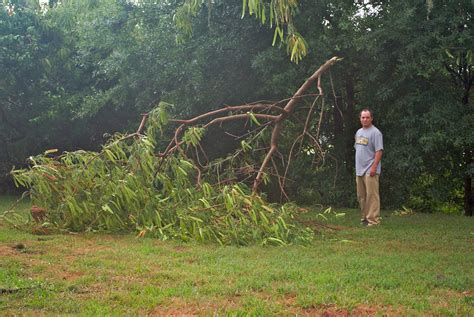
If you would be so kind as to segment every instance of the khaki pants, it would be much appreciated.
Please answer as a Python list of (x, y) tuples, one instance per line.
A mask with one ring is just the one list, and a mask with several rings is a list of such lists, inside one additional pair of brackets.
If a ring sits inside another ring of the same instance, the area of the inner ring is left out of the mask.
[(369, 175), (364, 176), (356, 176), (357, 192), (357, 196), (361, 211), (361, 218), (362, 220), (366, 219), (370, 225), (375, 225), (380, 223), (380, 207), (379, 184), (379, 174), (372, 177)]

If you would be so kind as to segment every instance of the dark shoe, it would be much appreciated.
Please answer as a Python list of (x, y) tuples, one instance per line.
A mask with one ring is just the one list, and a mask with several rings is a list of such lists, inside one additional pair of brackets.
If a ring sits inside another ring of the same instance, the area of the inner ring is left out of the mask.
[(367, 219), (363, 219), (360, 224), (364, 226), (368, 226), (369, 223)]

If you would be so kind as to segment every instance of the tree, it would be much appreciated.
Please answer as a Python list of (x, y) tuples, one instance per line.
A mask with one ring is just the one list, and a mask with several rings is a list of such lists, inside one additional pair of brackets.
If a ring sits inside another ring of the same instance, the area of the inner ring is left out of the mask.
[[(234, 5), (215, 5), (213, 27), (208, 29), (207, 21), (195, 26), (203, 32), (183, 45), (176, 45), (172, 17), (177, 3), (156, 4), (151, 2), (143, 2), (139, 7), (125, 2), (107, 1), (96, 2), (86, 1), (67, 1), (43, 13), (32, 8), (18, 5), (16, 14), (5, 21), (5, 26), (14, 23), (25, 30), (32, 26), (20, 18), (27, 14), (37, 24), (32, 30), (50, 32), (42, 35), (44, 43), (42, 55), (31, 56), (31, 68), (21, 73), (10, 67), (19, 67), (21, 61), (13, 60), (3, 63), (5, 74), (18, 74), (19, 81), (5, 80), (5, 100), (16, 94), (22, 95), (32, 111), (19, 113), (10, 105), (6, 118), (15, 118), (15, 129), (23, 129), (30, 132), (27, 143), (14, 139), (8, 146), (16, 149), (5, 163), (3, 173), (7, 172), (15, 160), (17, 167), (29, 155), (54, 147), (64, 150), (72, 150), (77, 148), (94, 149), (103, 141), (103, 135), (115, 131), (133, 128), (137, 114), (148, 111), (163, 98), (180, 106), (173, 109), (177, 114), (190, 115), (214, 108), (223, 103), (233, 103), (256, 99), (254, 87), (261, 85), (261, 79), (251, 75), (251, 56), (266, 45), (260, 38), (269, 32), (260, 27), (256, 32), (247, 30), (256, 27), (256, 22), (238, 30), (232, 26), (240, 19), (235, 14), (239, 8)], [(236, 43), (249, 48), (238, 52), (234, 48)], [(32, 118), (36, 127), (24, 128)], [(24, 90), (27, 86), (34, 95), (25, 95)], [(5, 133), (17, 133), (9, 127)], [(22, 47), (23, 52), (27, 53), (30, 47)], [(219, 37), (223, 32), (232, 36)], [(37, 81), (37, 86), (29, 84)]]
[[(256, 2), (234, 3), (227, 1), (215, 1), (209, 6), (201, 1), (156, 3), (150, 2), (83, 1), (66, 1), (42, 14), (19, 3), (11, 20), (2, 19), (3, 50), (16, 38), (21, 45), (13, 46), (18, 54), (8, 53), (2, 56), (2, 71), (9, 75), (2, 81), (2, 137), (8, 144), (9, 164), (50, 147), (92, 149), (101, 143), (105, 132), (134, 129), (137, 114), (145, 112), (161, 100), (177, 105), (172, 110), (176, 117), (187, 118), (218, 109), (218, 105), (242, 105), (251, 100), (278, 100), (290, 98), (304, 79), (325, 60), (335, 55), (345, 58), (329, 74), (322, 86), (326, 99), (315, 108), (309, 127), (318, 133), (319, 149), (306, 140), (298, 150), (298, 157), (286, 176), (285, 188), (289, 197), (298, 197), (298, 189), (305, 188), (300, 201), (355, 205), (353, 186), (353, 135), (357, 127), (357, 110), (367, 105), (375, 110), (376, 124), (385, 134), (384, 174), (381, 191), (384, 207), (406, 205), (417, 210), (456, 210), (464, 202), (467, 215), (472, 199), (472, 158), (473, 138), (471, 130), (473, 119), (471, 101), (472, 63), (469, 51), (472, 44), (472, 5), (469, 1), (427, 2), (411, 1), (398, 2), (388, 1), (352, 2), (333, 0), (282, 2), (283, 7), (288, 6), (288, 20), (281, 22), (276, 33), (267, 28), (271, 3), (255, 6)], [(306, 57), (297, 64), (290, 62), (284, 51), (271, 48), (272, 36), (284, 30), (286, 35), (297, 30), (303, 34), (307, 45)], [(219, 126), (202, 140), (212, 158), (232, 152), (240, 144), (231, 140)], [(289, 149), (300, 132), (298, 125), (292, 122), (287, 124), (279, 146)], [(191, 22), (193, 35), (178, 45), (175, 40), (175, 23)], [(19, 131), (26, 121), (28, 137), (19, 139)], [(259, 18), (241, 21), (242, 11)], [(26, 109), (18, 113), (8, 99)], [(301, 108), (308, 110), (312, 103), (303, 99)], [(22, 65), (14, 56), (24, 56)], [(300, 112), (296, 117), (304, 121), (304, 116)], [(267, 18), (262, 27), (263, 11)]]
[(14, 165), (23, 165), (22, 158), (29, 155), (28, 150), (34, 149), (39, 137), (45, 129), (38, 123), (46, 111), (47, 105), (44, 88), (44, 74), (47, 73), (48, 65), (47, 56), (53, 52), (58, 47), (51, 40), (56, 34), (55, 30), (44, 25), (33, 11), (20, 7), (16, 7), (13, 15), (1, 9), (0, 16), (0, 71), (3, 75), (0, 81), (0, 141), (2, 145), (2, 150), (0, 156), (2, 177), (0, 181), (4, 182), (4, 174)]
[[(465, 148), (472, 148), (472, 133), (466, 127), (472, 124), (472, 107), (462, 106), (461, 98), (466, 93), (451, 84), (451, 77), (446, 70), (447, 55), (446, 51), (456, 47), (465, 52), (472, 44), (472, 38), (470, 34), (472, 27), (472, 3), (468, 1), (453, 1), (429, 6), (416, 2), (381, 2), (378, 8), (378, 16), (383, 22), (366, 37), (373, 64), (382, 66), (373, 68), (371, 76), (364, 76), (366, 90), (364, 95), (365, 102), (380, 104), (377, 108), (386, 131), (393, 136), (386, 147), (396, 148), (398, 153), (387, 152), (385, 160), (397, 173), (407, 175), (406, 181), (400, 183), (406, 190), (393, 188), (394, 193), (408, 190), (408, 199), (416, 208), (437, 209), (459, 204), (459, 193), (465, 180), (470, 172), (464, 158)], [(459, 33), (459, 25), (464, 25), (466, 29)]]
[[(287, 52), (290, 56), (290, 60), (298, 63), (307, 54), (308, 46), (303, 37), (299, 34), (293, 21), (294, 16), (298, 10), (298, 2), (293, 0), (266, 1), (256, 0), (244, 0), (242, 3), (242, 19), (247, 13), (251, 16), (253, 15), (264, 25), (268, 23), (270, 27), (275, 26), (272, 45), (275, 45), (278, 39), (287, 46)], [(185, 0), (184, 4), (176, 11), (175, 17), (176, 25), (181, 33), (178, 36), (178, 41), (182, 42), (193, 33), (193, 29), (192, 18), (199, 14), (203, 6), (207, 6), (206, 7), (210, 21), (214, 3), (201, 0)]]
[[(336, 97), (329, 107), (329, 112), (322, 129), (326, 141), (328, 158), (331, 154), (336, 160), (328, 159), (323, 168), (302, 180), (312, 193), (311, 201), (321, 201), (329, 197), (329, 201), (343, 201), (346, 206), (352, 201), (350, 183), (353, 165), (352, 146), (357, 119), (357, 108), (368, 106), (375, 110), (376, 120), (386, 135), (386, 154), (383, 161), (385, 180), (398, 179), (398, 182), (382, 181), (382, 196), (384, 205), (398, 206), (406, 204), (418, 210), (453, 210), (461, 203), (459, 194), (462, 183), (466, 188), (473, 182), (468, 180), (471, 170), (466, 162), (472, 143), (471, 129), (472, 121), (472, 107), (462, 107), (460, 101), (471, 93), (465, 84), (459, 85), (461, 77), (468, 83), (471, 66), (455, 67), (455, 73), (448, 74), (446, 64), (452, 68), (457, 62), (445, 52), (455, 49), (456, 55), (461, 52), (466, 56), (472, 41), (472, 19), (469, 14), (473, 6), (467, 1), (438, 4), (433, 3), (376, 1), (364, 4), (339, 1), (320, 1), (316, 3), (299, 2), (300, 11), (295, 23), (304, 35), (311, 49), (298, 68), (285, 66), (283, 62), (272, 65), (280, 54), (267, 52), (266, 59), (262, 53), (257, 65), (265, 75), (273, 80), (269, 88), (283, 86), (288, 82), (278, 78), (293, 78), (297, 72), (304, 72), (312, 62), (325, 54), (336, 54), (344, 58), (340, 67), (333, 69)], [(472, 197), (467, 188), (464, 192), (464, 202), (470, 201), (467, 197)], [(341, 198), (334, 199), (334, 193), (343, 188)], [(306, 162), (301, 169), (308, 173), (307, 167), (310, 162)], [(451, 84), (453, 74), (456, 78), (457, 86)], [(334, 180), (323, 185), (319, 180)], [(400, 174), (407, 176), (399, 180)], [(284, 72), (284, 77), (276, 69)]]

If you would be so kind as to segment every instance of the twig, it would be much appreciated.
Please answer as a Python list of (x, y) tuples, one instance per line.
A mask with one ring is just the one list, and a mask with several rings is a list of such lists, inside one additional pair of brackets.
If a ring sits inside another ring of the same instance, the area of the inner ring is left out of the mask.
[(320, 118), (318, 124), (316, 136), (316, 139), (319, 139), (320, 130), (324, 112), (324, 98), (322, 101), (321, 107)]
[(329, 70), (329, 76), (332, 90), (334, 101), (336, 108), (338, 111), (342, 119), (344, 120), (344, 116), (342, 112), (339, 107), (337, 100), (337, 95), (336, 95), (334, 86), (332, 78), (332, 74)]
[(285, 190), (284, 189), (284, 180), (282, 183), (282, 178), (279, 173), (278, 170), (276, 163), (275, 164), (273, 157), (272, 160), (272, 164), (275, 170), (275, 172), (277, 176), (278, 181), (280, 189), (280, 203), (282, 199), (282, 195), (284, 195), (286, 200), (288, 201), (289, 199), (288, 195), (287, 195)]
[(0, 216), (4, 221), (6, 221), (15, 228), (18, 228), (18, 225), (14, 223), (10, 220), (7, 217), (8, 214), (16, 212), (15, 211), (15, 209), (20, 202), (26, 197), (30, 196), (31, 194), (30, 190), (25, 192), (23, 192), (20, 198), (15, 201), (10, 207), (10, 208), (3, 212)]
[[(142, 114), (142, 119), (140, 124), (139, 127), (135, 133), (130, 134), (126, 135), (119, 139), (114, 141), (110, 144), (104, 147), (103, 149), (106, 149), (112, 146), (131, 138), (136, 137), (143, 137), (142, 130), (143, 130), (146, 123), (146, 121), (149, 115), (149, 113), (146, 113)], [(93, 161), (104, 153), (105, 152), (101, 151), (94, 156), (88, 161), (84, 164), (84, 167), (86, 167)]]

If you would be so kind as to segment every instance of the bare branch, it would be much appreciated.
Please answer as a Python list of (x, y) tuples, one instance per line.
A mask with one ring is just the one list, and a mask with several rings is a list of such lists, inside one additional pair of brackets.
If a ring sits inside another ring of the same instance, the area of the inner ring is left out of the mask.
[(285, 113), (280, 114), (278, 120), (277, 118), (276, 123), (272, 132), (270, 149), (265, 158), (261, 166), (253, 185), (253, 191), (256, 192), (261, 182), (264, 170), (273, 154), (277, 149), (278, 141), (282, 128), (282, 123), (294, 110), (297, 104), (297, 97), (303, 95), (310, 87), (316, 80), (320, 81), (320, 77), (334, 64), (340, 59), (336, 57), (333, 57), (320, 67), (312, 76), (308, 78), (305, 82), (298, 90), (284, 108)]
[(135, 133), (135, 135), (141, 135), (143, 130), (145, 126), (146, 121), (149, 115), (148, 113), (144, 113), (143, 115), (142, 113), (142, 119), (140, 124), (139, 127)]

